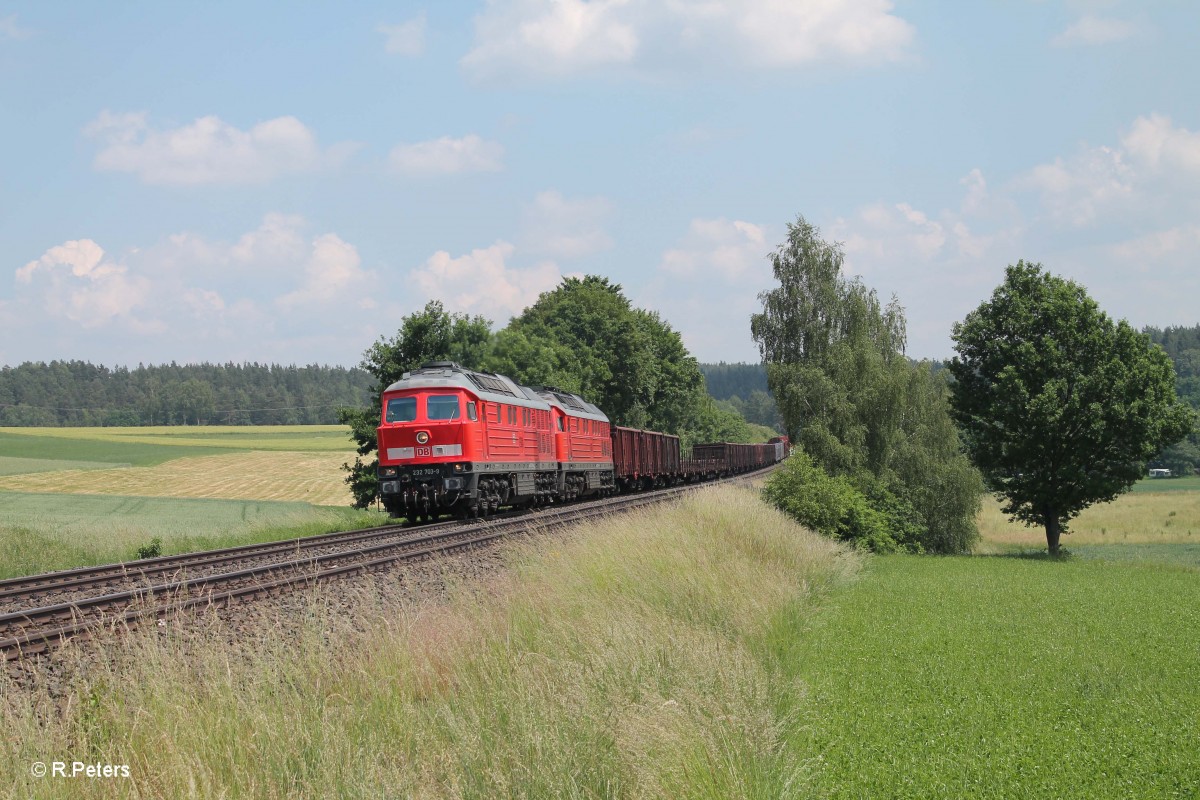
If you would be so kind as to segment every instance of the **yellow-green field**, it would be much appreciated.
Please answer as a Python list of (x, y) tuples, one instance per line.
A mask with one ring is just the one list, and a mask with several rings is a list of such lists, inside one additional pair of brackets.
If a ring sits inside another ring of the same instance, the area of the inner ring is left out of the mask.
[(116, 495), (150, 497), (207, 498), (296, 502), (305, 502), (315, 505), (348, 505), (351, 499), (340, 465), (354, 457), (347, 453), (293, 452), (274, 450), (233, 453), (226, 455), (181, 457), (153, 467), (121, 467), (106, 469), (75, 469), (20, 475), (10, 475), (0, 478), (0, 491)]
[(224, 546), (379, 524), (384, 515), (349, 511), (351, 499), (341, 465), (355, 457), (346, 427), (334, 426), (192, 427), (168, 428), (0, 428), (0, 578), (132, 558), (138, 548), (160, 538), (164, 554)]
[(326, 505), (346, 505), (351, 501), (340, 465), (353, 458), (353, 447), (344, 426), (253, 426), (239, 427), (193, 427), (157, 428), (0, 428), (0, 491), (282, 501)]
[[(1089, 545), (1200, 544), (1200, 490), (1179, 490), (1180, 482), (1163, 481), (1139, 484), (1136, 490), (1120, 496), (1111, 503), (1099, 504), (1084, 510), (1070, 525), (1070, 533), (1063, 537), (1063, 545), (1069, 549)], [(1021, 524), (1010, 522), (1000, 509), (1001, 504), (992, 497), (985, 497), (979, 520), (981, 539), (977, 552), (986, 554), (1010, 551), (1019, 548), (1032, 549), (1045, 548), (1045, 529), (1027, 527)]]
[(144, 444), (189, 447), (300, 451), (343, 452), (349, 449), (348, 428), (338, 425), (293, 425), (289, 426), (187, 426), (52, 428), (0, 427), (0, 435), (50, 438), (80, 442), (105, 442), (115, 444)]

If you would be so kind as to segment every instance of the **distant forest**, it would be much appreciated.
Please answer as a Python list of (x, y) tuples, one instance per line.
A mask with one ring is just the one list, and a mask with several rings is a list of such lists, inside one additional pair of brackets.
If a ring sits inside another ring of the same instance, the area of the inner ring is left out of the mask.
[(761, 364), (719, 362), (715, 364), (699, 364), (705, 378), (708, 392), (721, 406), (734, 410), (751, 423), (782, 430), (782, 421), (773, 398), (768, 389), (765, 366)]
[[(1174, 364), (1176, 375), (1176, 388), (1178, 396), (1200, 413), (1200, 325), (1189, 327), (1175, 326), (1162, 329), (1147, 327), (1142, 330), (1156, 343), (1163, 347)], [(1168, 448), (1155, 460), (1151, 462), (1151, 466), (1171, 469), (1176, 476), (1190, 474), (1200, 471), (1200, 433), (1193, 433), (1185, 441)]]
[(31, 362), (0, 369), (0, 426), (133, 426), (199, 424), (227, 425), (292, 424), (336, 424), (338, 407), (364, 404), (372, 376), (361, 369), (313, 365), (301, 367), (244, 363), (146, 366), (109, 368), (80, 361), (53, 361), (48, 364)]
[[(337, 407), (364, 405), (373, 378), (363, 369), (312, 365), (303, 367), (259, 364), (139, 365), (135, 368), (110, 368), (81, 361), (54, 361), (47, 363), (27, 362), (15, 367), (0, 367), (0, 426), (18, 427), (194, 425), (335, 424)], [(750, 422), (778, 428), (779, 420), (773, 399), (767, 391), (765, 371), (761, 364), (721, 364), (701, 364), (710, 393), (720, 406), (735, 410)]]

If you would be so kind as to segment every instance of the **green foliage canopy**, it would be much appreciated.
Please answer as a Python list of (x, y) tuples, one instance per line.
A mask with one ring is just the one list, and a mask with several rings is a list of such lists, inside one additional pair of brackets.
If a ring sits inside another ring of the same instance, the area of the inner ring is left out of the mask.
[(686, 350), (679, 335), (654, 312), (633, 308), (619, 286), (598, 275), (565, 279), (556, 289), (545, 293), (498, 335), (490, 367), (528, 385), (555, 385), (581, 394), (606, 412), (615, 424), (677, 432), (685, 430), (694, 419), (703, 391), (703, 378), (697, 361)]
[(953, 328), (956, 356), (948, 365), (955, 378), (952, 400), (955, 417), (963, 429), (970, 452), (992, 489), (1005, 498), (1005, 512), (1024, 522), (1045, 527), (1049, 552), (1058, 553), (1060, 536), (1069, 521), (1090, 504), (1111, 500), (1141, 478), (1147, 459), (1195, 429), (1194, 413), (1176, 397), (1174, 373), (1166, 353), (1123, 321), (1114, 324), (1080, 285), (1045, 272), (1040, 265), (1021, 261), (1007, 268), (1005, 280), (988, 300)]
[(920, 551), (919, 530), (914, 526), (894, 526), (889, 515), (878, 509), (849, 477), (829, 476), (804, 450), (796, 449), (788, 459), (766, 482), (763, 493), (767, 500), (804, 525), (817, 532), (854, 545), (858, 548), (879, 553), (895, 552), (903, 548)]
[(828, 475), (848, 477), (874, 497), (894, 496), (919, 514), (923, 530), (919, 547), (932, 552), (966, 552), (977, 535), (974, 521), (983, 485), (977, 471), (969, 464), (948, 411), (946, 383), (925, 364), (914, 365), (905, 357), (906, 323), (903, 310), (895, 299), (886, 305), (860, 280), (842, 276), (843, 254), (841, 246), (821, 240), (819, 230), (800, 217), (788, 227), (788, 238), (771, 257), (778, 287), (760, 295), (764, 310), (751, 318), (751, 329), (766, 364), (768, 380), (789, 435)]
[[(1200, 411), (1200, 325), (1190, 327), (1172, 326), (1162, 329), (1147, 327), (1142, 331), (1150, 336), (1151, 341), (1163, 347), (1175, 367), (1177, 396), (1194, 410)], [(1185, 476), (1200, 472), (1200, 431), (1195, 431), (1182, 441), (1167, 447), (1150, 462), (1149, 466), (1170, 469), (1175, 476)]]

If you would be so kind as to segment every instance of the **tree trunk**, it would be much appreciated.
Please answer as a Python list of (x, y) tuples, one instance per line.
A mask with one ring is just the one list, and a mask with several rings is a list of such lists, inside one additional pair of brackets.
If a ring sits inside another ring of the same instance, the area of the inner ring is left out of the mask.
[(1049, 555), (1054, 556), (1058, 555), (1060, 542), (1061, 529), (1060, 522), (1055, 512), (1046, 513), (1046, 535)]

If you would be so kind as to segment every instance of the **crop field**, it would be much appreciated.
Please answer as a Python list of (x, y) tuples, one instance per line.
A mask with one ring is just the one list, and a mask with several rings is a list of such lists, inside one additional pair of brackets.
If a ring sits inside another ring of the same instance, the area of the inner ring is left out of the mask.
[[(1135, 485), (1134, 490), (1109, 503), (1095, 505), (1086, 509), (1070, 523), (1070, 532), (1062, 538), (1062, 546), (1079, 556), (1098, 550), (1113, 553), (1130, 546), (1190, 546), (1200, 544), (1200, 478), (1144, 480)], [(1000, 503), (991, 497), (985, 497), (979, 520), (981, 539), (978, 552), (987, 554), (1045, 550), (1045, 530), (1010, 522), (1000, 509)]]
[(344, 483), (341, 465), (351, 457), (346, 454), (313, 452), (251, 452), (182, 457), (151, 467), (124, 467), (101, 469), (45, 471), (36, 473), (0, 477), (0, 491), (121, 495), (152, 497), (210, 498), (304, 502), (316, 505), (350, 505), (350, 494)]
[(382, 515), (349, 511), (350, 497), (340, 465), (353, 459), (353, 447), (343, 426), (262, 426), (256, 427), (96, 428), (0, 428), (0, 570), (7, 576), (130, 559), (138, 547), (160, 537), (165, 553), (261, 541), (381, 523)]
[[(129, 452), (148, 458), (167, 454), (156, 448), (171, 447), (320, 452), (342, 452), (349, 449), (348, 429), (339, 425), (287, 426), (172, 426), (166, 427), (0, 428), (0, 451), (10, 455), (23, 455), (49, 448), (57, 454), (77, 448), (93, 452), (121, 453), (125, 447), (141, 445), (146, 449), (131, 448)], [(122, 463), (154, 463), (123, 458)]]
[(269, 426), (234, 428), (214, 427), (0, 429), (0, 491), (120, 495), (304, 502), (316, 505), (346, 505), (350, 500), (339, 465), (353, 458), (353, 447), (343, 426)]
[(1200, 679), (1200, 572), (1179, 566), (1002, 557), (929, 558), (887, 557), (874, 559), (862, 581), (837, 596), (814, 624), (790, 623), (797, 674), (812, 693), (794, 745), (818, 764), (813, 796), (878, 797), (1195, 797), (1200, 791), (1200, 695), (1194, 690)]

